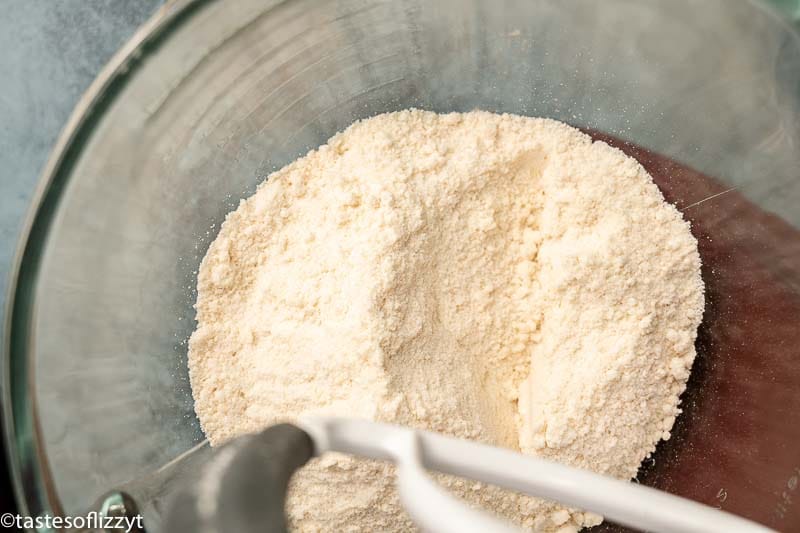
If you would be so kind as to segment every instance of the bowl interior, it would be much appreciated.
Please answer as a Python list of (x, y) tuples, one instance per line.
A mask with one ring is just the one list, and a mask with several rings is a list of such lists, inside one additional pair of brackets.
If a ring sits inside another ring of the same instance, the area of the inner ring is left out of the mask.
[[(105, 491), (153, 471), (204, 439), (193, 411), (186, 364), (186, 341), (193, 328), (194, 285), (199, 262), (225, 216), (271, 172), (303, 154), (358, 119), (411, 106), (442, 112), (478, 109), (555, 118), (638, 145), (714, 178), (708, 196), (736, 188), (716, 199), (673, 194), (674, 201), (706, 202), (691, 214), (704, 236), (729, 238), (727, 249), (705, 248), (706, 281), (729, 280), (714, 286), (705, 321), (707, 330), (684, 419), (689, 426), (661, 449), (641, 480), (785, 529), (800, 527), (800, 510), (783, 505), (780, 494), (800, 477), (795, 404), (800, 394), (796, 347), (800, 302), (798, 181), (800, 42), (791, 28), (757, 2), (721, 0), (653, 2), (574, 0), (486, 1), (358, 0), (265, 2), (261, 0), (201, 0), (184, 9), (133, 56), (79, 131), (39, 208), (17, 284), (11, 358), (18, 368), (28, 368), (30, 382), (16, 384), (14, 416), (34, 415), (42, 458), (26, 452), (23, 471), (49, 470), (42, 507), (58, 505), (69, 515), (84, 510)], [(652, 170), (668, 168), (690, 189), (704, 177), (652, 156)], [(737, 345), (754, 336), (745, 318), (757, 306), (761, 336), (745, 355)], [(732, 379), (752, 379), (760, 386), (736, 388)], [(743, 272), (755, 269), (763, 275), (739, 284)], [(158, 524), (157, 508), (144, 518)], [(706, 464), (702, 475), (685, 472)], [(664, 180), (665, 194), (677, 181)], [(742, 298), (763, 293), (761, 301)]]

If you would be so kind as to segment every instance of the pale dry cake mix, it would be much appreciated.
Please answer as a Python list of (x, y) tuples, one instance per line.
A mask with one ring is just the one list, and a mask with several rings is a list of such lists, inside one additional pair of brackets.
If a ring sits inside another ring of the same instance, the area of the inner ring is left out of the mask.
[[(659, 440), (668, 438), (695, 354), (694, 343), (704, 304), (697, 243), (680, 213), (666, 201), (639, 162), (567, 125), (552, 120), (477, 112), (443, 115), (411, 109), (357, 122), (322, 146), (273, 174), (229, 216), (205, 256), (198, 275), (197, 328), (189, 342), (189, 366), (196, 411), (212, 445), (275, 422), (307, 414), (333, 414), (399, 423), (505, 447), (624, 479), (631, 478)], [(331, 454), (311, 462), (293, 480), (287, 507), (291, 525), (299, 531), (404, 531), (414, 529), (398, 502), (389, 465)], [(441, 482), (460, 497), (532, 530), (567, 532), (598, 523), (601, 517), (478, 483), (442, 476)]]

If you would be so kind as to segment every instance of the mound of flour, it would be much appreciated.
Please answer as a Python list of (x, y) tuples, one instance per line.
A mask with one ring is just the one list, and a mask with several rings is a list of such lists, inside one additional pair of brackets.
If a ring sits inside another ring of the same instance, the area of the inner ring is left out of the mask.
[[(227, 218), (201, 265), (198, 278), (197, 327), (189, 344), (189, 366), (196, 411), (212, 445), (272, 423), (310, 413), (344, 415), (403, 424), (506, 447), (624, 479), (631, 478), (659, 440), (668, 438), (695, 354), (694, 342), (704, 305), (697, 244), (679, 212), (666, 202), (642, 166), (619, 151), (557, 121), (478, 112), (444, 115), (410, 109), (357, 122), (323, 146), (273, 174)], [(288, 508), (291, 525), (302, 531), (400, 531), (412, 529), (394, 491), (391, 466), (332, 454), (313, 461), (292, 480)], [(567, 532), (600, 522), (600, 517), (481, 484), (442, 475), (441, 482), (460, 497), (533, 530)]]

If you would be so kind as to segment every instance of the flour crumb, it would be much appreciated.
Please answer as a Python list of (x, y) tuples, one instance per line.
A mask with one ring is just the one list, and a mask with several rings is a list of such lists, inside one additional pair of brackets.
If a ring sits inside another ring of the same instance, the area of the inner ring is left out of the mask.
[[(332, 414), (397, 423), (500, 446), (627, 480), (662, 438), (668, 438), (695, 354), (694, 343), (704, 304), (697, 243), (680, 213), (667, 203), (643, 167), (633, 159), (567, 125), (552, 120), (477, 112), (444, 115), (409, 109), (357, 122), (324, 145), (269, 176), (256, 192), (228, 216), (202, 262), (198, 276), (197, 327), (189, 342), (189, 367), (196, 412), (213, 446), (278, 421), (310, 414)], [(290, 526), (300, 531), (414, 531), (400, 505), (389, 464), (331, 454), (313, 461), (293, 477), (288, 502)], [(439, 481), (457, 496), (533, 531), (566, 532), (598, 524), (603, 517), (467, 480), (441, 475)]]

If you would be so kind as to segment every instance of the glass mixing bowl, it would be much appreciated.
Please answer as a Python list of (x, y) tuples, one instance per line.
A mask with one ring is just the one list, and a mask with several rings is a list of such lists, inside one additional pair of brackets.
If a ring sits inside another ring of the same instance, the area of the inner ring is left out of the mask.
[[(496, 0), (335, 0), (329, 1), (188, 0), (161, 11), (110, 64), (78, 107), (47, 167), (23, 242), (11, 291), (4, 382), (4, 416), (18, 499), (25, 514), (79, 513), (110, 489), (150, 474), (204, 439), (193, 411), (186, 364), (186, 341), (192, 330), (195, 277), (200, 260), (225, 215), (266, 176), (360, 118), (413, 106), (440, 112), (480, 109), (554, 118), (622, 140), (617, 142), (665, 177), (661, 189), (696, 223), (708, 292), (708, 308), (698, 342), (699, 355), (674, 435), (643, 468), (638, 480), (753, 519), (780, 530), (800, 530), (800, 232), (800, 40), (793, 27), (767, 5), (747, 0)], [(158, 526), (160, 513), (157, 495), (138, 493), (147, 525)], [(675, 160), (717, 180), (688, 171)]]

